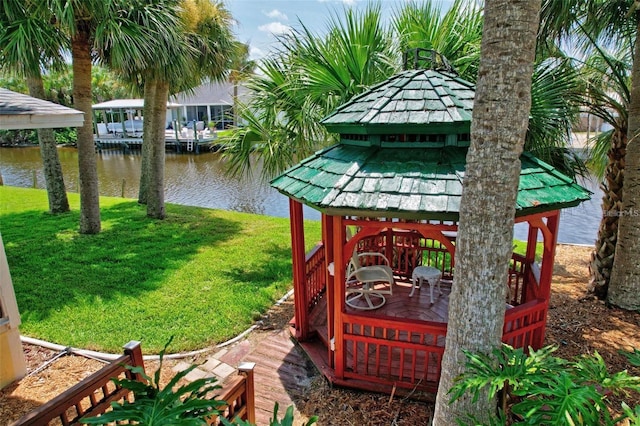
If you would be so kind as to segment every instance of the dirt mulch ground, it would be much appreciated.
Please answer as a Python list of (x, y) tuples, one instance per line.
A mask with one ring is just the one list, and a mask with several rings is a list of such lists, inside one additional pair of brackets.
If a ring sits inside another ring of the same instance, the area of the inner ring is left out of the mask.
[[(555, 274), (548, 320), (546, 343), (558, 345), (557, 356), (570, 359), (583, 354), (598, 351), (613, 372), (628, 369), (630, 373), (640, 376), (640, 369), (630, 367), (619, 351), (640, 348), (640, 314), (609, 308), (602, 302), (587, 296), (586, 290), (588, 278), (587, 264), (590, 248), (560, 245), (557, 250)], [(319, 425), (403, 425), (430, 424), (433, 407), (432, 403), (421, 401), (405, 401), (397, 397), (390, 400), (389, 396), (332, 388), (319, 376), (313, 383), (310, 390), (296, 400), (298, 411), (304, 416), (320, 413)], [(63, 356), (46, 368), (15, 383), (0, 391), (0, 418), (3, 424), (8, 423), (77, 382), (102, 366), (100, 362), (77, 356)], [(272, 311), (263, 319), (265, 331), (255, 331), (253, 338), (260, 338), (259, 334), (273, 328), (284, 327), (292, 317), (293, 303), (287, 303)], [(30, 373), (55, 356), (56, 352), (25, 344), (25, 352)], [(640, 394), (626, 399), (630, 405), (640, 404)], [(165, 379), (171, 375), (170, 367), (175, 363), (168, 361), (163, 375)], [(158, 364), (147, 363), (147, 372), (153, 372)]]

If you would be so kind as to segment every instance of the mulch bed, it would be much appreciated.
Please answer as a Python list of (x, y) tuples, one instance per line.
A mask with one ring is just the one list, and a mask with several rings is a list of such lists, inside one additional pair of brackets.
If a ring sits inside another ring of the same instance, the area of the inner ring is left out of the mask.
[[(605, 303), (587, 295), (586, 291), (588, 279), (587, 263), (591, 248), (561, 245), (557, 249), (555, 272), (547, 326), (546, 344), (558, 345), (556, 355), (568, 359), (597, 351), (604, 359), (612, 372), (627, 369), (631, 374), (640, 376), (640, 369), (631, 367), (619, 351), (640, 348), (640, 314), (607, 307)], [(398, 397), (334, 388), (318, 375), (313, 381), (309, 391), (296, 398), (297, 411), (304, 417), (319, 414), (319, 425), (403, 425), (430, 424), (433, 408), (433, 402), (408, 400)], [(101, 367), (103, 363), (78, 356), (62, 356), (44, 369), (0, 390), (0, 419), (8, 423), (64, 390)], [(267, 330), (286, 326), (293, 315), (293, 304), (289, 301), (270, 312), (263, 318), (263, 329)], [(28, 371), (32, 372), (54, 357), (58, 353), (35, 346), (24, 345)], [(640, 403), (640, 394), (625, 399), (632, 406)], [(152, 372), (158, 366), (148, 362), (147, 372)], [(167, 361), (166, 370), (167, 378), (173, 363)]]

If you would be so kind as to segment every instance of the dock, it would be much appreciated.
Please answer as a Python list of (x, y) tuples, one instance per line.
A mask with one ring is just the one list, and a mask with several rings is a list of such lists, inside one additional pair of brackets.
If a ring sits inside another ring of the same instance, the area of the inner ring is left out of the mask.
[[(202, 152), (217, 151), (219, 147), (216, 134), (208, 136), (200, 136), (196, 138), (176, 138), (173, 133), (171, 136), (165, 134), (165, 144), (166, 150), (178, 153), (189, 153), (198, 154)], [(142, 149), (142, 137), (120, 137), (113, 135), (102, 135), (98, 136), (94, 135), (94, 139), (97, 151), (100, 152), (104, 149), (120, 149), (125, 153)]]

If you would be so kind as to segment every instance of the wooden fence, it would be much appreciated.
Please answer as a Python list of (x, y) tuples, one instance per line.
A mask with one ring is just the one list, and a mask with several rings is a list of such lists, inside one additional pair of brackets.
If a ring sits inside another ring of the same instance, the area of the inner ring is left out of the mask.
[[(73, 425), (78, 424), (81, 419), (97, 416), (109, 409), (113, 401), (133, 400), (133, 396), (129, 390), (115, 385), (111, 379), (120, 379), (127, 378), (132, 380), (145, 381), (140, 375), (132, 373), (125, 365), (145, 367), (139, 342), (132, 341), (125, 346), (124, 355), (99, 370), (61, 394), (22, 417), (10, 426), (40, 426), (52, 424)], [(220, 408), (224, 417), (232, 419), (238, 416), (250, 422), (255, 422), (253, 363), (248, 363), (239, 367), (239, 376), (234, 378), (221, 389), (217, 399), (224, 401), (228, 404)], [(211, 418), (208, 424), (218, 424), (218, 418)]]

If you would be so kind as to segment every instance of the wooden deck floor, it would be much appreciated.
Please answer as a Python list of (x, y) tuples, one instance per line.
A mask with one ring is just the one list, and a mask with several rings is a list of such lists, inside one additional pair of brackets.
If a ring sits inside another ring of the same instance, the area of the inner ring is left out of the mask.
[(230, 365), (237, 365), (242, 361), (256, 363), (254, 371), (256, 425), (268, 425), (273, 414), (274, 402), (279, 404), (278, 418), (282, 418), (287, 408), (294, 404), (295, 397), (304, 393), (309, 387), (317, 372), (303, 350), (292, 341), (288, 328), (269, 331), (256, 331), (247, 339), (236, 344), (218, 359)]
[[(429, 287), (425, 282), (421, 289), (415, 291), (413, 297), (409, 297), (411, 289), (411, 283), (399, 279), (394, 286), (392, 295), (385, 295), (386, 303), (379, 308), (372, 310), (365, 310), (355, 309), (347, 306), (347, 313), (382, 316), (439, 322), (447, 322), (449, 297), (451, 290), (451, 281), (441, 281), (442, 296), (439, 292), (434, 286), (434, 303), (430, 304)], [(322, 333), (326, 333), (327, 311), (326, 299), (322, 298), (310, 314), (311, 326), (312, 331), (316, 330), (322, 339)], [(365, 301), (357, 301), (359, 305), (366, 306)]]

